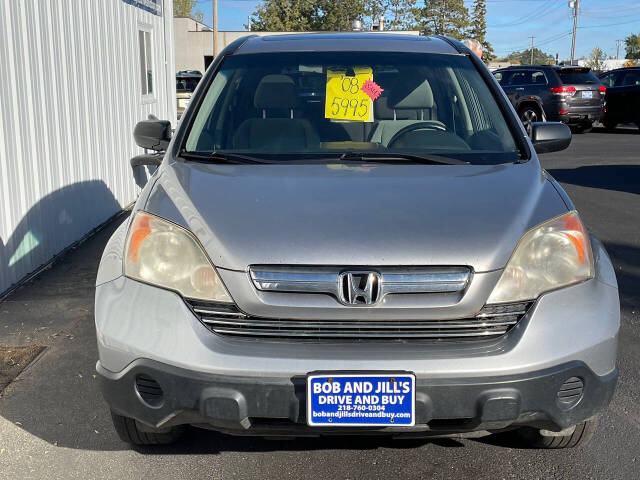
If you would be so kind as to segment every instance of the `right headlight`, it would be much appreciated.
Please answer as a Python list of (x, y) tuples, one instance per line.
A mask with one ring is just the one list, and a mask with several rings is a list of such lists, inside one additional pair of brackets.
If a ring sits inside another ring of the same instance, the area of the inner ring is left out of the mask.
[(504, 271), (487, 302), (491, 304), (535, 299), (543, 293), (593, 278), (594, 274), (594, 265), (592, 252), (587, 232), (575, 211), (571, 211), (539, 225), (528, 232), (521, 238)]
[(124, 271), (126, 276), (154, 285), (179, 292), (183, 297), (202, 300), (231, 303), (232, 299), (226, 290), (215, 269), (197, 240), (189, 231), (173, 223), (156, 216), (143, 212), (137, 212), (132, 220), (127, 239), (124, 266)]

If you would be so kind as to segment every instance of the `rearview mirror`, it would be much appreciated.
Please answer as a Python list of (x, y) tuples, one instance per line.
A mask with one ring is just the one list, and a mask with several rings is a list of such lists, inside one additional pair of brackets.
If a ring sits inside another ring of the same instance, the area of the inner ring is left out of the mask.
[(169, 121), (153, 119), (149, 119), (137, 123), (134, 129), (134, 138), (137, 145), (143, 148), (156, 151), (163, 151), (167, 149), (171, 139), (171, 124)]
[(572, 135), (568, 126), (559, 122), (533, 122), (532, 127), (531, 140), (537, 153), (541, 154), (559, 151), (566, 149), (571, 144)]

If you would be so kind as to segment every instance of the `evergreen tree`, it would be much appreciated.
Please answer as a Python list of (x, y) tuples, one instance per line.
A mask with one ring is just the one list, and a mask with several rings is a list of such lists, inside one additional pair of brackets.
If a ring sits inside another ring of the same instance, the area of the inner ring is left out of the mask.
[(471, 19), (471, 25), (469, 31), (469, 36), (483, 45), (483, 61), (488, 62), (494, 58), (492, 45), (486, 40), (486, 0), (474, 0), (473, 9)]
[(393, 30), (409, 30), (414, 28), (416, 23), (414, 12), (417, 4), (417, 0), (388, 0), (387, 17), (386, 16), (387, 24), (386, 29)]
[(313, 29), (312, 24), (314, 21), (317, 5), (313, 0), (265, 0), (258, 5), (251, 18), (252, 31), (308, 31)]
[(417, 24), (427, 35), (434, 34), (446, 35), (458, 39), (463, 39), (470, 24), (469, 13), (462, 0), (422, 0), (422, 5), (414, 9)]
[(313, 30), (336, 31), (350, 31), (354, 20), (364, 20), (366, 7), (365, 0), (315, 0), (314, 18), (312, 24)]

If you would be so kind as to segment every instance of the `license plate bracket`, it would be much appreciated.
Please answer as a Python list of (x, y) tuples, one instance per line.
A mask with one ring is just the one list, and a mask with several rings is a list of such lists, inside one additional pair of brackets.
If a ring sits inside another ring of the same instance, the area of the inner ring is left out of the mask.
[(415, 426), (415, 375), (407, 372), (385, 372), (383, 373), (316, 373), (307, 375), (307, 422), (308, 426), (337, 427), (357, 426), (361, 427), (380, 426)]

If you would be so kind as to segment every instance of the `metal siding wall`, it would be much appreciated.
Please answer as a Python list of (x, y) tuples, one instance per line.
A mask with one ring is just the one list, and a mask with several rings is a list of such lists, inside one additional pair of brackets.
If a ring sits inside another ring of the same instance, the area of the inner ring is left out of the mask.
[[(172, 0), (164, 0), (164, 16), (157, 16), (118, 0), (0, 0), (0, 293), (40, 266), (134, 200), (138, 192), (127, 160), (142, 151), (133, 143), (132, 132), (135, 123), (151, 114), (175, 121), (175, 91), (172, 25)], [(155, 103), (142, 103), (139, 69), (138, 26), (142, 24), (152, 28)]]

